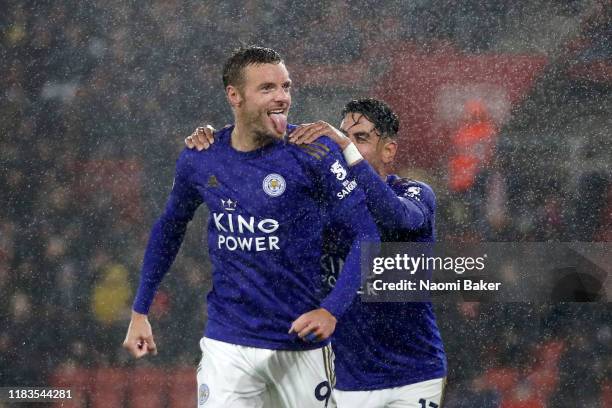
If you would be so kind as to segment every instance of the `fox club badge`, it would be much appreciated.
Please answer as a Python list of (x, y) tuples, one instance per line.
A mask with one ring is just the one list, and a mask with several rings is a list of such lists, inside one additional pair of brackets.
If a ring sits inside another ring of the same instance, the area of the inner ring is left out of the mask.
[(286, 182), (284, 178), (280, 175), (275, 173), (271, 173), (264, 178), (262, 187), (265, 192), (272, 197), (277, 197), (283, 194), (286, 188)]
[(209, 387), (205, 384), (201, 384), (199, 387), (198, 392), (198, 406), (202, 405), (208, 400), (210, 393)]

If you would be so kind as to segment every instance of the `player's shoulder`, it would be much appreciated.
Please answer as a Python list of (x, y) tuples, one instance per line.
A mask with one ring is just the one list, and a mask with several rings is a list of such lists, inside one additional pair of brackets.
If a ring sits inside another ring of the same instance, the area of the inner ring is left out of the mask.
[(185, 147), (180, 153), (176, 161), (176, 170), (178, 173), (187, 175), (193, 172), (199, 157), (198, 153), (201, 153), (194, 149), (190, 149)]
[(228, 144), (231, 137), (231, 133), (232, 125), (226, 125), (226, 126), (214, 132), (214, 138), (215, 142), (206, 149), (201, 150), (184, 148), (179, 157), (179, 160), (192, 163), (206, 156), (210, 156), (214, 158), (219, 154), (218, 150), (222, 148), (223, 145)]
[(215, 143), (211, 144), (208, 149), (202, 150), (202, 152), (207, 153), (212, 153), (210, 152), (221, 148), (221, 146), (228, 145), (230, 144), (231, 136), (234, 125), (228, 124), (222, 128), (214, 131), (213, 136)]
[(427, 183), (409, 178), (400, 177), (396, 175), (391, 175), (388, 179), (388, 183), (396, 193), (400, 196), (434, 204), (436, 199), (434, 190)]
[(195, 168), (211, 161), (219, 160), (219, 150), (224, 143), (227, 143), (227, 141), (230, 136), (229, 126), (226, 127), (214, 132), (215, 142), (209, 148), (199, 151), (195, 148), (191, 149), (186, 147), (181, 151), (177, 160), (177, 169), (189, 172), (193, 172)]
[(334, 159), (338, 157), (340, 152), (339, 147), (331, 139), (326, 136), (321, 136), (315, 141), (309, 144), (296, 145), (294, 144), (288, 144), (289, 148), (294, 152), (299, 159), (314, 163), (321, 162), (325, 162), (328, 160)]

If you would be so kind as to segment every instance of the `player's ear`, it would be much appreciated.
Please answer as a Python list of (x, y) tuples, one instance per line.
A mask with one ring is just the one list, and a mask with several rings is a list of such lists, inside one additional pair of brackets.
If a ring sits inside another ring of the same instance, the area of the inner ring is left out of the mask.
[(382, 152), (382, 160), (385, 165), (389, 164), (393, 162), (395, 158), (397, 151), (398, 146), (397, 145), (397, 141), (389, 139), (383, 146)]
[(232, 107), (236, 108), (240, 106), (242, 102), (242, 97), (240, 91), (237, 86), (229, 85), (226, 88), (226, 95), (229, 102)]

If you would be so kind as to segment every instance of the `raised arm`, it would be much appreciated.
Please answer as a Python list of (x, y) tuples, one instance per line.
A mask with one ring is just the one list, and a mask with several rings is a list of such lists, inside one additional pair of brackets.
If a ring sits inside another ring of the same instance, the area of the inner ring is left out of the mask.
[(360, 186), (364, 190), (368, 207), (379, 229), (394, 229), (417, 230), (424, 226), (433, 215), (434, 211), (431, 204), (433, 193), (429, 187), (423, 184), (412, 186), (402, 186), (400, 195), (383, 180), (366, 161), (362, 160), (350, 168), (351, 173), (354, 174)]

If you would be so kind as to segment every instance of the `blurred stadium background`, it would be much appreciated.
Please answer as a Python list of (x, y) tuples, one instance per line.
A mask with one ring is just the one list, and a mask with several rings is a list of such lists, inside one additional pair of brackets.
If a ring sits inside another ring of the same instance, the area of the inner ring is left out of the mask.
[[(438, 238), (444, 241), (608, 241), (612, 240), (611, 6), (609, 1), (476, 1), (462, 0), (277, 2), (237, 0), (218, 2), (155, 0), (149, 2), (35, 1), (4, 1), (0, 7), (0, 323), (0, 386), (72, 386), (78, 397), (65, 406), (112, 407), (194, 406), (197, 345), (205, 320), (204, 303), (210, 280), (210, 268), (201, 241), (205, 212), (198, 213), (176, 262), (158, 294), (151, 315), (160, 355), (147, 361), (132, 362), (121, 348), (148, 231), (161, 209), (172, 182), (174, 163), (185, 137), (199, 124), (212, 123), (219, 127), (232, 121), (223, 93), (220, 70), (227, 53), (241, 42), (268, 45), (283, 53), (295, 84), (292, 122), (326, 120), (337, 125), (341, 106), (351, 98), (373, 95), (385, 99), (401, 114), (401, 154), (396, 172), (429, 182), (439, 196)], [(608, 304), (494, 304), (460, 303), (437, 305), (438, 318), (449, 357), (450, 371), (446, 407), (612, 407), (612, 310)]]

